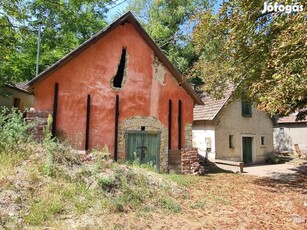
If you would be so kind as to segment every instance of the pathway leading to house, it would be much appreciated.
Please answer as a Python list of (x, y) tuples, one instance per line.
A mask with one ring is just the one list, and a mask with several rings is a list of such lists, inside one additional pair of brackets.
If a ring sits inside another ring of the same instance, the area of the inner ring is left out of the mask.
[(285, 180), (293, 179), (293, 177), (302, 176), (302, 174), (306, 176), (307, 176), (307, 166), (305, 165), (293, 164), (289, 164), (284, 164), (261, 165), (245, 166), (244, 169), (244, 174), (253, 175), (263, 177), (268, 177), (272, 179)]

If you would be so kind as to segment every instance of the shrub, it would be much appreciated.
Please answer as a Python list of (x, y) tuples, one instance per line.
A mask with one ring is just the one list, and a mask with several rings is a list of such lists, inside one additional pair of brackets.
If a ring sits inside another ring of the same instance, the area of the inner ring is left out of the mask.
[(265, 158), (265, 162), (269, 164), (276, 164), (281, 163), (281, 161), (280, 157), (273, 152), (270, 152), (266, 154)]
[(23, 118), (23, 114), (19, 111), (18, 110), (13, 108), (11, 110), (3, 106), (0, 110), (0, 152), (18, 152), (19, 149), (22, 148), (22, 144), (29, 142), (31, 140), (30, 135), (27, 134), (27, 131), (30, 126)]

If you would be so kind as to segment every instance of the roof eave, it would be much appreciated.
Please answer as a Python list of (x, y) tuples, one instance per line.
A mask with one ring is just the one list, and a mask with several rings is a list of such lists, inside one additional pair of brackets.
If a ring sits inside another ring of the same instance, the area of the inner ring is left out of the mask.
[(133, 25), (135, 29), (136, 29), (147, 44), (154, 52), (158, 58), (172, 74), (178, 82), (190, 96), (194, 100), (194, 104), (202, 105), (205, 103), (201, 99), (187, 82), (183, 78), (179, 71), (173, 66), (169, 60), (163, 53), (161, 50), (142, 27), (131, 12), (129, 10), (128, 12), (108, 26), (96, 34), (59, 60), (37, 76), (27, 83), (31, 90), (37, 84), (52, 73), (59, 69), (62, 66), (78, 55), (94, 43), (109, 33), (119, 25), (128, 22)]

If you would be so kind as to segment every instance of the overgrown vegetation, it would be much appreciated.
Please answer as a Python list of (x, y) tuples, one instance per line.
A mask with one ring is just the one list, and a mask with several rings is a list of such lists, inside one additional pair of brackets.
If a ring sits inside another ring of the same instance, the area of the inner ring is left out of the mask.
[(15, 109), (9, 110), (8, 108), (2, 107), (0, 110), (0, 166), (1, 164), (0, 171), (0, 176), (6, 174), (17, 164), (28, 156), (32, 149), (31, 146), (32, 141), (31, 136), (27, 134), (27, 129), (28, 131), (29, 125), (23, 119), (23, 114)]
[[(66, 215), (77, 217), (88, 213), (90, 209), (99, 210), (104, 213), (114, 213), (135, 211), (142, 212), (151, 212), (157, 210), (164, 212), (180, 212), (181, 208), (176, 199), (181, 190), (176, 189), (177, 185), (173, 182), (156, 173), (153, 169), (149, 170), (149, 165), (142, 166), (134, 164), (126, 165), (119, 165), (111, 160), (107, 147), (93, 151), (90, 155), (80, 154), (66, 143), (60, 142), (53, 138), (50, 132), (53, 117), (49, 116), (47, 125), (44, 131), (45, 137), (43, 143), (35, 143), (27, 132), (29, 125), (25, 122), (21, 113), (15, 110), (11, 111), (3, 110), (0, 116), (1, 122), (0, 183), (1, 187), (0, 198), (4, 204), (0, 206), (0, 226), (17, 228), (25, 225), (32, 226), (41, 226)], [(1, 197), (1, 191), (11, 191), (12, 195), (8, 197)], [(5, 211), (8, 209), (18, 210), (13, 216)], [(90, 161), (84, 160), (90, 157)], [(9, 164), (11, 170), (7, 170)], [(5, 209), (6, 204), (9, 208)]]

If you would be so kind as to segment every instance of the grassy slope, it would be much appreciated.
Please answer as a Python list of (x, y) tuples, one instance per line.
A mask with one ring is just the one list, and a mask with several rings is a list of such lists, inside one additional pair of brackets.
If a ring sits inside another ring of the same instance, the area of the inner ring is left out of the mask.
[(293, 218), (297, 216), (307, 218), (304, 204), (307, 200), (306, 193), (306, 178), (302, 176), (292, 183), (287, 183), (267, 179), (235, 174), (213, 174), (202, 177), (175, 175), (161, 175), (149, 170), (134, 166), (119, 165), (103, 159), (101, 154), (94, 152), (95, 160), (83, 164), (73, 151), (62, 151), (52, 156), (54, 160), (50, 161), (50, 156), (44, 147), (29, 145), (26, 151), (13, 155), (1, 155), (0, 160), (0, 226), (11, 229), (21, 228), (38, 229), (46, 226), (55, 229), (85, 228), (94, 229), (220, 229), (304, 229), (306, 225), (293, 222)]

